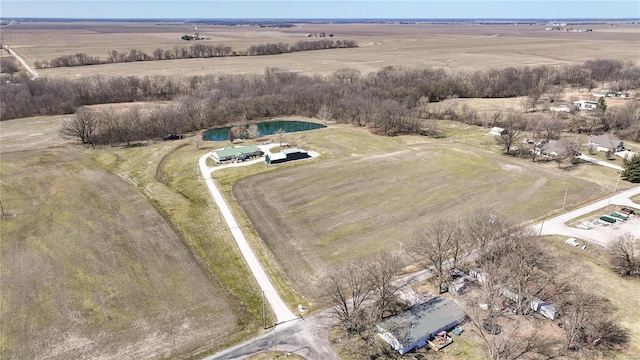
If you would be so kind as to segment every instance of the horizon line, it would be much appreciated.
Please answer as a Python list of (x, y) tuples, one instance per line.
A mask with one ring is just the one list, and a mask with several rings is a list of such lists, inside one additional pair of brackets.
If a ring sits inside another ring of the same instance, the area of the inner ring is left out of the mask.
[(39, 20), (175, 20), (270, 20), (497, 20), (501, 21), (522, 20), (598, 20), (602, 21), (611, 20), (640, 20), (640, 17), (605, 17), (601, 18), (595, 17), (537, 17), (528, 18), (524, 17), (520, 18), (516, 17), (451, 17), (423, 18), (401, 17), (391, 17), (387, 18), (383, 17), (334, 17), (281, 17), (268, 17), (262, 18), (246, 17), (225, 17), (213, 18), (191, 17), (178, 17), (174, 18), (170, 17), (139, 17), (121, 18), (107, 17), (103, 18), (93, 17), (28, 17), (20, 16), (4, 17), (0, 16), (0, 20), (16, 20), (20, 19)]

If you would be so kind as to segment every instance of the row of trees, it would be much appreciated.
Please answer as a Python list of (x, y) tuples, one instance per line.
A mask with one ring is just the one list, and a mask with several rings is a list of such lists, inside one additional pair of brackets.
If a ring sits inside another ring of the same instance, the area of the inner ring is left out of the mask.
[[(324, 118), (361, 126), (370, 126), (377, 132), (387, 135), (423, 132), (429, 128), (424, 119), (452, 119), (478, 125), (498, 125), (505, 120), (506, 114), (483, 118), (469, 108), (452, 106), (455, 102), (444, 101), (442, 107), (427, 106), (432, 102), (456, 97), (460, 93), (469, 96), (493, 96), (491, 88), (503, 84), (505, 79), (511, 79), (512, 95), (526, 95), (525, 84), (530, 82), (530, 74), (548, 71), (546, 67), (532, 69), (481, 71), (465, 76), (458, 74), (450, 75), (439, 69), (417, 69), (388, 67), (364, 76), (354, 69), (342, 69), (327, 77), (307, 76), (271, 68), (267, 69), (264, 74), (222, 75), (198, 76), (187, 78), (147, 77), (110, 77), (98, 76), (76, 80), (56, 79), (43, 79), (14, 84), (0, 84), (4, 100), (0, 105), (0, 118), (7, 119), (32, 116), (71, 113), (82, 105), (143, 101), (160, 101), (173, 100), (173, 106), (185, 111), (178, 115), (177, 122), (188, 122), (180, 128), (191, 128), (191, 122), (206, 127), (239, 121), (286, 115), (317, 116), (321, 111)], [(620, 110), (611, 109), (597, 117), (573, 116), (577, 129), (610, 127), (632, 139), (640, 136), (640, 126), (637, 109), (631, 105)], [(491, 79), (485, 88), (472, 87), (468, 77)], [(510, 78), (516, 73), (523, 77)]]
[[(412, 260), (431, 270), (437, 288), (444, 292), (452, 283), (455, 269), (479, 268), (482, 272), (481, 279), (472, 290), (463, 294), (459, 299), (468, 316), (471, 327), (483, 341), (488, 357), (492, 359), (549, 358), (562, 356), (583, 357), (624, 347), (628, 341), (628, 336), (613, 313), (613, 309), (609, 301), (595, 294), (580, 281), (580, 274), (568, 268), (566, 262), (558, 258), (543, 245), (540, 238), (528, 230), (514, 227), (493, 215), (489, 209), (483, 209), (464, 219), (438, 221), (415, 235), (408, 248), (412, 249)], [(372, 358), (382, 355), (384, 349), (366, 338), (375, 331), (375, 325), (385, 317), (404, 310), (398, 295), (407, 284), (398, 276), (399, 258), (380, 257), (370, 264), (349, 265), (327, 276), (325, 291), (332, 306), (331, 310), (343, 330), (358, 339), (360, 346), (353, 350)], [(532, 313), (530, 303), (533, 298), (543, 299), (561, 309), (562, 315), (556, 322), (562, 328), (563, 338), (549, 332), (525, 329)], [(502, 297), (513, 311), (498, 306), (495, 301)]]
[(140, 49), (132, 49), (127, 52), (112, 50), (108, 53), (106, 60), (102, 60), (98, 57), (90, 56), (84, 53), (78, 53), (74, 55), (63, 55), (47, 61), (35, 61), (33, 65), (37, 68), (69, 67), (113, 63), (175, 59), (220, 57), (233, 56), (250, 56), (269, 55), (303, 51), (343, 48), (353, 48), (358, 46), (355, 40), (334, 40), (324, 39), (315, 41), (299, 41), (292, 45), (285, 43), (270, 43), (250, 46), (247, 50), (234, 51), (232, 47), (222, 44), (205, 44), (199, 43), (181, 47), (175, 46), (172, 50), (156, 49), (150, 54)]

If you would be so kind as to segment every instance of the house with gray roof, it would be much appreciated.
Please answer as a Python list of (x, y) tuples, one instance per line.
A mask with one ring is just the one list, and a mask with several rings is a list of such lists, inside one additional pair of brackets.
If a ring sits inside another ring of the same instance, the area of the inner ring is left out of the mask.
[(602, 135), (596, 136), (590, 136), (588, 140), (587, 144), (590, 149), (595, 147), (598, 151), (605, 152), (610, 151), (614, 153), (625, 150), (623, 142), (613, 134), (606, 133)]
[(401, 354), (404, 354), (416, 348), (424, 347), (430, 339), (435, 338), (441, 331), (450, 331), (460, 324), (466, 319), (466, 315), (460, 306), (452, 299), (441, 297), (437, 297), (423, 303), (415, 305), (407, 310), (376, 325), (378, 330), (378, 335), (382, 338)]
[(218, 163), (226, 161), (239, 160), (245, 160), (253, 157), (260, 156), (264, 153), (256, 146), (228, 146), (224, 148), (212, 151), (210, 157)]

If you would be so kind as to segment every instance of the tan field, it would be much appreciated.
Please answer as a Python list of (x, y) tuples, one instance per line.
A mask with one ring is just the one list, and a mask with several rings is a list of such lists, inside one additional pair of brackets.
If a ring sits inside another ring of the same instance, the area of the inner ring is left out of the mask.
[[(256, 334), (262, 328), (259, 290), (200, 178), (196, 162), (205, 152), (229, 142), (196, 144), (194, 134), (175, 142), (150, 141), (130, 147), (82, 148), (56, 136), (60, 123), (71, 115), (60, 115), (0, 122), (0, 195), (7, 217), (2, 218), (0, 243), (1, 309), (0, 358), (186, 358), (220, 348)], [(321, 153), (321, 158), (274, 166), (258, 165), (214, 174), (278, 290), (292, 308), (301, 302), (315, 310), (320, 302), (316, 286), (323, 273), (347, 261), (384, 252), (396, 252), (400, 243), (408, 245), (413, 235), (438, 219), (463, 216), (479, 208), (491, 207), (496, 214), (522, 224), (560, 210), (567, 189), (567, 209), (607, 194), (616, 185), (616, 170), (583, 164), (571, 167), (504, 156), (485, 129), (442, 120), (437, 124), (442, 140), (418, 136), (383, 137), (371, 134), (368, 129), (336, 124), (325, 129), (285, 135), (285, 141)], [(198, 43), (228, 45), (237, 50), (270, 42), (314, 41), (307, 33), (335, 34), (333, 39), (358, 40), (359, 48), (312, 51), (278, 55), (152, 61), (38, 70), (43, 77), (75, 78), (99, 75), (161, 75), (174, 77), (228, 73), (261, 73), (269, 67), (325, 76), (343, 68), (354, 68), (365, 74), (388, 66), (439, 67), (452, 71), (528, 66), (573, 64), (602, 57), (638, 63), (640, 24), (587, 25), (593, 32), (546, 31), (542, 25), (411, 24), (303, 24), (289, 29), (197, 25), (200, 36), (212, 38)], [(166, 50), (193, 44), (178, 37), (196, 32), (192, 25), (180, 23), (33, 23), (16, 24), (2, 29), (1, 38), (30, 63), (81, 52), (106, 59), (108, 51), (139, 49), (151, 54), (157, 47)], [(482, 114), (521, 106), (522, 98), (503, 99), (455, 99), (429, 106), (466, 105)], [(603, 288), (616, 276), (607, 270), (596, 278)], [(627, 321), (634, 341), (640, 339), (637, 321)]]
[(447, 69), (468, 70), (517, 66), (556, 65), (578, 63), (597, 58), (607, 58), (637, 62), (640, 46), (640, 24), (605, 25), (580, 25), (575, 28), (593, 28), (592, 32), (545, 31), (545, 25), (481, 25), (468, 23), (454, 24), (301, 24), (293, 28), (261, 28), (253, 26), (223, 26), (199, 25), (196, 31), (191, 24), (109, 23), (23, 23), (5, 28), (2, 35), (4, 41), (31, 63), (65, 55), (84, 53), (106, 59), (108, 50), (126, 51), (140, 49), (150, 54), (158, 47), (166, 50), (193, 44), (179, 39), (181, 35), (199, 32), (200, 36), (212, 38), (197, 43), (229, 45), (235, 50), (246, 50), (249, 46), (273, 42), (284, 42), (292, 44), (298, 41), (313, 41), (306, 34), (322, 33), (334, 34), (333, 39), (357, 40), (359, 47), (354, 49), (335, 49), (266, 56), (168, 60), (39, 70), (43, 76), (85, 77), (97, 74), (108, 75), (151, 75), (184, 76), (224, 73), (261, 73), (269, 66), (306, 74), (330, 74), (338, 69), (355, 68), (365, 74), (387, 66), (440, 67)]

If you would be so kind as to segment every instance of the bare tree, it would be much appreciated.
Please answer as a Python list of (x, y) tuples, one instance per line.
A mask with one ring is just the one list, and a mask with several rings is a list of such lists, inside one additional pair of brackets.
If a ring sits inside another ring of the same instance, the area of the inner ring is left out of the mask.
[(284, 145), (283, 144), (283, 140), (285, 132), (284, 130), (280, 128), (274, 134), (278, 139), (280, 146)]
[(68, 139), (77, 139), (83, 144), (94, 144), (97, 127), (97, 118), (95, 113), (93, 110), (86, 108), (82, 108), (75, 113), (71, 119), (64, 121), (59, 132), (62, 137)]
[(611, 259), (610, 261), (615, 271), (622, 276), (640, 276), (640, 237), (627, 233), (614, 239), (614, 240), (609, 243), (608, 249), (607, 249)]
[(465, 255), (466, 247), (464, 241), (462, 223), (458, 220), (441, 220), (430, 226), (426, 231), (414, 235), (413, 249), (415, 255), (419, 261), (432, 268), (436, 277), (437, 284), (440, 292), (447, 291), (447, 284), (450, 279), (450, 269), (457, 267)]
[(549, 116), (542, 117), (537, 119), (533, 125), (533, 129), (534, 133), (544, 138), (545, 141), (548, 142), (552, 139), (558, 139), (561, 133), (564, 128), (564, 121), (560, 118), (556, 112), (551, 112)]
[(367, 267), (368, 272), (372, 283), (372, 293), (371, 297), (374, 303), (375, 309), (371, 312), (375, 314), (377, 320), (380, 320), (389, 314), (395, 314), (397, 311), (397, 301), (400, 290), (408, 285), (408, 281), (404, 280), (392, 281), (398, 274), (401, 268), (400, 258), (386, 254), (381, 254), (376, 257)]
[(518, 140), (522, 135), (522, 131), (525, 127), (525, 123), (524, 119), (521, 114), (520, 114), (512, 110), (505, 116), (503, 127), (504, 126), (505, 130), (503, 134), (496, 137), (496, 141), (499, 145), (503, 146), (506, 154), (510, 154), (510, 152), (513, 146)]
[(330, 274), (326, 277), (325, 293), (332, 307), (329, 313), (337, 319), (345, 330), (352, 334), (362, 331), (367, 325), (367, 315), (365, 307), (367, 301), (371, 298), (373, 290), (371, 279), (364, 265), (357, 263), (350, 263), (342, 269), (334, 273)]
[(316, 116), (319, 120), (322, 120), (324, 124), (325, 122), (332, 118), (332, 114), (328, 105), (326, 104), (322, 104)]
[(256, 139), (259, 135), (259, 130), (257, 124), (253, 123), (247, 127), (247, 134), (250, 139)]
[(612, 315), (612, 309), (608, 300), (593, 293), (582, 285), (574, 283), (570, 288), (569, 292), (564, 296), (562, 323), (562, 328), (565, 333), (565, 340), (564, 345), (567, 350), (575, 350), (596, 345), (604, 345), (604, 347), (608, 347), (616, 345), (623, 345), (628, 341), (628, 337)]
[(9, 75), (11, 80), (12, 81), (13, 81), (13, 77), (15, 73), (20, 71), (20, 67), (18, 63), (14, 58), (8, 57), (1, 57), (0, 60), (0, 71)]

